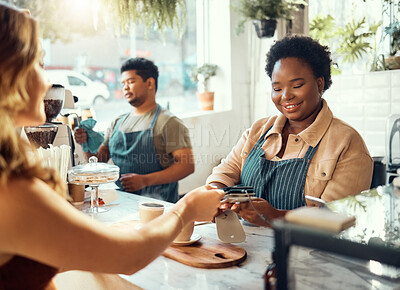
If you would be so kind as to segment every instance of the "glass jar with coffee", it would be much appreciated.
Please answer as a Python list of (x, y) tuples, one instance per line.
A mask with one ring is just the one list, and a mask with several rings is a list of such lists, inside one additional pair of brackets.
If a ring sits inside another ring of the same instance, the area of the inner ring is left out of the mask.
[(53, 84), (46, 94), (44, 101), (44, 105), (46, 117), (46, 123), (40, 126), (29, 127), (25, 127), (24, 129), (28, 139), (32, 145), (33, 145), (37, 148), (41, 147), (44, 148), (49, 148), (49, 144), (53, 144), (55, 138), (59, 127), (51, 123), (55, 121), (55, 120), (58, 115), (63, 107), (65, 96), (65, 90), (63, 86), (58, 84)]

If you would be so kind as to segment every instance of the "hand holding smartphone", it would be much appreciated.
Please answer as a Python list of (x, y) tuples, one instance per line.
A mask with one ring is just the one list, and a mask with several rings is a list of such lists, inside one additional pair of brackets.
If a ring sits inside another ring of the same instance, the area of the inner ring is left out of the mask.
[(229, 187), (223, 188), (226, 194), (224, 200), (223, 198), (222, 202), (233, 203), (237, 203), (249, 201), (249, 199), (255, 199), (254, 195), (254, 188), (250, 186), (231, 186), (233, 187)]

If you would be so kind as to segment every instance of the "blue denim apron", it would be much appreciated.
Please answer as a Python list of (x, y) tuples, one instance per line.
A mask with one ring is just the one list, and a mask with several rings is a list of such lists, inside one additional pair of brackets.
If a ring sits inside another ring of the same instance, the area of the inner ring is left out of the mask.
[[(153, 130), (161, 110), (161, 108), (157, 103), (157, 109), (151, 123), (149, 128), (142, 131), (138, 131), (127, 133), (118, 130), (121, 123), (129, 114), (121, 118), (115, 127), (114, 132), (109, 141), (109, 147), (110, 155), (115, 165), (119, 166), (120, 170), (120, 174), (130, 173), (143, 174), (147, 174), (163, 170), (164, 169), (159, 162), (154, 144), (153, 135)], [(150, 186), (134, 192), (132, 193), (151, 197), (175, 203), (178, 199), (178, 182), (173, 183)], [(120, 180), (115, 183), (123, 190)]]
[(310, 145), (304, 157), (277, 161), (271, 161), (265, 158), (265, 153), (262, 148), (265, 141), (264, 139), (270, 128), (259, 139), (250, 152), (244, 163), (241, 175), (241, 184), (247, 186), (253, 186), (256, 195), (268, 201), (275, 209), (289, 210), (306, 205), (304, 194), (305, 183), (308, 169), (312, 158), (319, 145), (313, 148)]

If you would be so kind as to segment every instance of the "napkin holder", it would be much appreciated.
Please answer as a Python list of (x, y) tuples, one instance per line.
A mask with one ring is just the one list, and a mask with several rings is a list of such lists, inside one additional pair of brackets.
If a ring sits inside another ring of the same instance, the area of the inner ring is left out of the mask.
[(353, 216), (349, 216), (333, 212), (326, 208), (310, 207), (302, 207), (289, 211), (285, 216), (285, 220), (291, 223), (293, 223), (320, 229), (335, 233), (338, 233), (354, 225), (355, 225), (356, 218)]

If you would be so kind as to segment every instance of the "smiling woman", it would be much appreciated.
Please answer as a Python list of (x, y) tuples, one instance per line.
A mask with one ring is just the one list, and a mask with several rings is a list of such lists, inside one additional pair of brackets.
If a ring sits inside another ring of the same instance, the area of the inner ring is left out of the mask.
[(308, 195), (327, 201), (335, 200), (350, 195), (354, 195), (368, 188), (371, 183), (373, 162), (360, 135), (349, 125), (334, 117), (322, 95), (330, 86), (332, 82), (330, 73), (331, 61), (329, 49), (308, 37), (295, 35), (285, 37), (274, 44), (268, 53), (266, 71), (272, 82), (271, 98), (281, 115), (259, 119), (244, 134), (225, 160), (213, 170), (212, 175), (208, 177), (207, 183), (220, 187), (231, 186), (238, 184), (254, 187), (256, 196), (260, 198), (251, 203), (231, 204), (226, 205), (250, 222), (261, 225), (269, 225), (269, 220), (282, 216), (289, 210), (306, 205), (316, 205), (311, 201), (304, 198)]
[[(321, 76), (316, 79), (310, 65), (300, 59), (293, 57), (287, 57), (276, 62), (271, 76), (272, 84), (272, 99), (277, 109), (288, 119), (288, 123), (284, 131), (284, 140), (287, 141), (288, 133), (298, 134), (312, 124), (322, 107), (322, 93), (324, 86), (324, 78)], [(277, 157), (282, 157), (285, 148), (283, 146), (281, 151)]]

